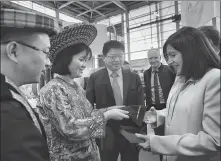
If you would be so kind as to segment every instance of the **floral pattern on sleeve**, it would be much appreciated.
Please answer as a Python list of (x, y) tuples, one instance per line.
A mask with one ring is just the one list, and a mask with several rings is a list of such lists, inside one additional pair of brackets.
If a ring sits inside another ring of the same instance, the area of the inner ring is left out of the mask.
[[(87, 159), (90, 161), (99, 161), (99, 154), (94, 138), (99, 138), (105, 135), (105, 129), (106, 121), (104, 117), (103, 112), (99, 110), (94, 110), (90, 103), (86, 98), (84, 92), (78, 84), (70, 84), (59, 78), (55, 78), (55, 79), (49, 82), (46, 86), (41, 89), (38, 105), (38, 112), (41, 119), (44, 125), (47, 137), (48, 143), (49, 148), (52, 160), (60, 159), (62, 161), (66, 159), (72, 158), (76, 160), (84, 159), (90, 156), (90, 157), (94, 159)], [(77, 150), (82, 148), (82, 151)]]

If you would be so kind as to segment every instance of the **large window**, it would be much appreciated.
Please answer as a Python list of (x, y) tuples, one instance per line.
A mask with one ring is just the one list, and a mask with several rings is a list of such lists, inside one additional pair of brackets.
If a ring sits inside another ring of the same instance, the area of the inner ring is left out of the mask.
[[(136, 10), (131, 11), (130, 14), (130, 22), (129, 20), (131, 30), (130, 31), (130, 44), (131, 56), (131, 60), (139, 59), (148, 57), (147, 56), (147, 51), (152, 48), (162, 48), (163, 45), (167, 38), (176, 31), (176, 23), (171, 20), (166, 20), (162, 22), (157, 24), (155, 23), (156, 19), (163, 19), (168, 18), (175, 14), (175, 5), (174, 1), (164, 1), (157, 4), (153, 4), (149, 6), (146, 6)], [(141, 24), (148, 24), (146, 25), (141, 27), (140, 28)], [(157, 28), (159, 29), (159, 33), (157, 35)], [(179, 7), (178, 5), (179, 10), (180, 12), (180, 6)], [(158, 10), (155, 9), (158, 8)]]
[[(175, 5), (174, 1), (163, 1), (161, 2), (156, 4), (152, 4), (149, 6), (145, 6), (129, 12), (129, 24), (130, 40), (130, 44), (131, 60), (147, 58), (147, 51), (152, 48), (162, 48), (163, 45), (166, 40), (170, 35), (176, 31), (176, 23), (171, 20), (167, 20), (157, 24), (155, 23), (158, 18), (158, 20), (168, 18), (175, 14)], [(121, 16), (119, 13), (119, 15), (112, 17), (111, 17), (107, 20), (103, 20), (97, 23), (103, 24), (106, 24), (108, 27), (111, 23), (112, 25), (121, 22)], [(125, 46), (126, 52), (125, 50), (126, 56), (128, 52), (127, 49), (126, 23), (125, 21), (126, 17), (124, 13), (124, 37)], [(180, 7), (179, 8), (178, 6), (179, 10), (180, 12)], [(124, 57), (127, 59), (127, 56)], [(180, 1), (179, 4), (180, 5)]]

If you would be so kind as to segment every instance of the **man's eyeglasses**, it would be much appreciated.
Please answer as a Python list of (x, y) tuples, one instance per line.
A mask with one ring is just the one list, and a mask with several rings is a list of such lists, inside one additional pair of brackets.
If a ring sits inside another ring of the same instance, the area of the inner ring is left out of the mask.
[[(38, 51), (39, 51), (43, 52), (46, 56), (48, 59), (49, 53), (49, 51), (45, 51), (36, 47), (32, 46), (20, 41), (15, 41), (18, 43), (25, 46), (35, 50)], [(5, 43), (3, 44), (8, 43), (11, 41), (6, 41), (8, 42), (2, 42), (0, 43)]]
[(123, 55), (118, 55), (120, 56), (107, 56), (109, 59), (114, 60), (117, 58), (121, 60), (123, 59)]

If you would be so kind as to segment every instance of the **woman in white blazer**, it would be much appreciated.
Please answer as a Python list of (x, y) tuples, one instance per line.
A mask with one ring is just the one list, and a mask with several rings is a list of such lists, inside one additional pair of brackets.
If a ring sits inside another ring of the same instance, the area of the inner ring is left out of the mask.
[(194, 28), (190, 27), (183, 27), (175, 33), (170, 36), (165, 43), (163, 49), (164, 56), (168, 63), (176, 71), (177, 75), (175, 82), (170, 92), (167, 102), (167, 108), (160, 111), (153, 109), (146, 114), (147, 118), (147, 122), (156, 127), (162, 124), (165, 124), (165, 136), (152, 135), (148, 136), (137, 134), (137, 137), (145, 139), (145, 143), (138, 144), (145, 149), (163, 155), (163, 161), (209, 161), (216, 157), (220, 149), (220, 59), (212, 48), (207, 39), (201, 32)]

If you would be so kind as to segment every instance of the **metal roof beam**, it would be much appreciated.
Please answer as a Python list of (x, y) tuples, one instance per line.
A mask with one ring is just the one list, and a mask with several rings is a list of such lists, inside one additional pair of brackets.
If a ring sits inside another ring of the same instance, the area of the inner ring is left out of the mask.
[(77, 2), (75, 2), (90, 10), (91, 10), (93, 9), (89, 6), (79, 1)]
[(75, 2), (75, 0), (74, 1), (70, 1), (61, 5), (58, 9), (61, 9)]
[(113, 2), (107, 2), (105, 3), (100, 5), (94, 8), (94, 10), (98, 9), (107, 5), (111, 4)]
[(112, 1), (113, 3), (117, 5), (117, 6), (121, 8), (125, 11), (127, 11), (127, 7), (121, 2), (118, 0), (114, 0), (116, 1)]
[(90, 11), (88, 12), (93, 11), (101, 15), (102, 16), (106, 16), (104, 14), (99, 11), (95, 10), (94, 10), (89, 6), (79, 1), (77, 2), (75, 2), (90, 10)]
[(99, 11), (95, 10), (93, 11), (99, 14), (104, 17), (106, 17), (106, 15), (105, 15)]
[(113, 2), (107, 2), (94, 8), (92, 10), (88, 10), (77, 15), (75, 16), (78, 17), (92, 11), (94, 11), (100, 8), (112, 3)]
[(89, 12), (91, 12), (91, 10), (87, 10), (87, 11), (81, 13), (75, 16), (78, 17), (85, 14)]

